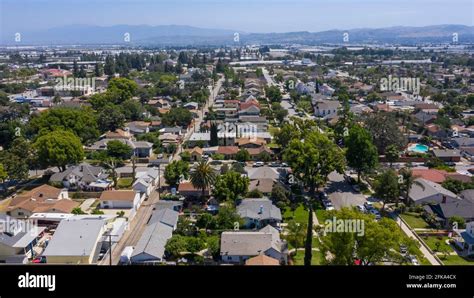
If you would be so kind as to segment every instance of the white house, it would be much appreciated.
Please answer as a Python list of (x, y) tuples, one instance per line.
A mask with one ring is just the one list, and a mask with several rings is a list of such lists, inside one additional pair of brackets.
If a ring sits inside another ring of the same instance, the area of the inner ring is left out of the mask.
[(108, 191), (103, 191), (99, 199), (100, 203), (100, 208), (107, 209), (129, 209), (138, 210), (145, 197), (140, 195), (140, 193), (133, 190), (112, 190)]
[(144, 194), (148, 197), (151, 193), (153, 189), (153, 186), (151, 178), (144, 177), (136, 180), (133, 184), (133, 190), (139, 193)]

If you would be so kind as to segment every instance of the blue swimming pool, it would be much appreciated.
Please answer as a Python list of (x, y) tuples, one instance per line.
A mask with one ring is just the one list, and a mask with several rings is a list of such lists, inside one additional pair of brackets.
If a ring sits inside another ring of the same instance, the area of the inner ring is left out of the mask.
[(429, 148), (428, 146), (420, 144), (414, 144), (407, 148), (409, 149), (406, 150), (413, 152), (420, 153), (424, 153), (428, 152)]

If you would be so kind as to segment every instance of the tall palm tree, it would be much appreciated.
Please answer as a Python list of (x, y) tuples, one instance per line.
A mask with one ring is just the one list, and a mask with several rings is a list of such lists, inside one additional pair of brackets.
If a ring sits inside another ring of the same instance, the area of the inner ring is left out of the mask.
[(201, 160), (196, 166), (193, 173), (192, 173), (190, 178), (193, 186), (198, 189), (201, 189), (202, 193), (203, 200), (205, 196), (205, 190), (215, 183), (216, 179), (216, 174), (214, 170), (207, 161)]
[[(399, 172), (399, 173), (402, 177), (400, 188), (403, 194), (404, 199), (405, 203), (408, 203), (408, 200), (409, 192), (413, 184), (415, 184), (423, 188), (424, 190), (424, 185), (419, 182), (415, 180), (416, 178), (413, 174), (412, 170), (409, 168), (402, 168)], [(398, 200), (397, 198), (396, 205), (397, 207), (398, 205)]]

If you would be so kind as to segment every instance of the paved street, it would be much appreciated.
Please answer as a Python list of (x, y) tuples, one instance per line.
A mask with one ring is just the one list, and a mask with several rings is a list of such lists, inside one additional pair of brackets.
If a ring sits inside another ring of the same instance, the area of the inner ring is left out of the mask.
[(344, 179), (343, 175), (336, 172), (334, 172), (329, 175), (329, 181), (327, 185), (326, 190), (333, 205), (336, 210), (338, 210), (344, 207), (350, 207), (359, 205), (363, 205), (366, 200), (365, 196), (363, 194), (355, 192), (352, 188)]

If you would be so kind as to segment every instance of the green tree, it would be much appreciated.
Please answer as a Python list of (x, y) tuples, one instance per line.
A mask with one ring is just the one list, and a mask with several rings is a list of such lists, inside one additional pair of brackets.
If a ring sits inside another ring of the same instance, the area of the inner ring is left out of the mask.
[(83, 160), (84, 156), (83, 147), (79, 138), (72, 133), (68, 131), (56, 130), (39, 137), (34, 144), (34, 148), (36, 149), (39, 161), (45, 166), (57, 166), (61, 171), (65, 171), (67, 164), (76, 164)]
[(30, 123), (30, 127), (34, 133), (38, 133), (42, 134), (57, 130), (67, 130), (71, 131), (80, 137), (81, 141), (85, 144), (88, 144), (98, 138), (99, 132), (96, 118), (93, 112), (90, 108), (74, 108), (56, 107), (48, 110), (36, 117), (32, 117)]
[(344, 208), (339, 211), (330, 211), (327, 218), (337, 218), (337, 220), (344, 220), (357, 221), (364, 224), (356, 228), (339, 231), (330, 228), (331, 220), (327, 221), (321, 237), (322, 244), (321, 251), (323, 255), (330, 255), (331, 257), (323, 261), (326, 263), (336, 265), (354, 265), (354, 259), (360, 259), (361, 265), (378, 264), (384, 261), (388, 261), (396, 263), (402, 263), (406, 262), (406, 258), (399, 253), (401, 243), (408, 247), (408, 254), (420, 255), (417, 242), (404, 234), (395, 221), (384, 217), (380, 221), (376, 221), (373, 216), (361, 213), (351, 209)]
[(392, 144), (398, 144), (401, 148), (405, 146), (407, 142), (406, 138), (403, 134), (398, 127), (398, 124), (393, 114), (385, 112), (380, 112), (378, 113), (373, 113), (365, 118), (365, 124), (367, 129), (370, 133), (373, 138), (374, 143), (378, 150), (379, 154), (383, 154), (388, 146)]
[(215, 198), (221, 201), (230, 200), (234, 201), (240, 197), (246, 194), (248, 189), (249, 183), (249, 178), (241, 175), (241, 174), (234, 171), (229, 171), (224, 174), (219, 176), (218, 176), (213, 189), (213, 194)]
[(121, 108), (115, 105), (109, 104), (104, 107), (98, 112), (98, 123), (99, 127), (102, 132), (112, 131), (116, 131), (118, 129), (123, 127), (125, 122), (125, 117), (123, 113)]
[(251, 159), (250, 154), (246, 149), (241, 149), (237, 152), (236, 156), (236, 160), (242, 162), (243, 162), (247, 161)]
[(375, 168), (377, 164), (378, 160), (377, 148), (373, 145), (371, 136), (365, 129), (358, 125), (354, 125), (350, 130), (348, 135), (345, 140), (345, 146), (347, 147), (346, 156), (347, 161), (349, 166), (356, 170), (358, 175), (358, 182), (360, 182), (360, 177), (362, 172), (368, 172)]
[(390, 164), (390, 167), (392, 167), (393, 163), (398, 161), (399, 157), (399, 149), (397, 145), (390, 145), (386, 148), (385, 155), (385, 156), (387, 160)]
[(188, 126), (191, 122), (193, 118), (193, 117), (190, 111), (184, 108), (178, 107), (180, 108), (176, 108), (169, 110), (171, 111), (167, 113), (162, 116), (162, 121), (165, 125), (172, 126), (178, 125), (183, 127)]
[(386, 211), (385, 210), (385, 204), (397, 201), (399, 196), (399, 190), (398, 177), (394, 170), (388, 169), (378, 176), (374, 184), (376, 184), (374, 188), (376, 197), (383, 201), (382, 212)]
[(118, 104), (130, 99), (137, 94), (138, 86), (136, 82), (132, 80), (125, 78), (112, 78), (108, 84), (107, 93), (111, 94), (114, 99), (114, 103)]
[(275, 205), (281, 209), (287, 207), (290, 203), (289, 196), (289, 192), (279, 183), (275, 183), (272, 188), (271, 196), (270, 197), (272, 201)]
[(73, 214), (77, 215), (81, 215), (86, 214), (80, 207), (76, 207), (70, 212)]
[(184, 161), (180, 160), (178, 161), (174, 161), (169, 164), (168, 165), (165, 169), (164, 173), (164, 177), (167, 184), (174, 187), (178, 186), (179, 183), (181, 178), (183, 178), (187, 179), (189, 176), (189, 164)]
[[(294, 139), (290, 142), (288, 147), (284, 151), (283, 158), (290, 166), (296, 179), (300, 180), (309, 190), (309, 201), (313, 198), (317, 187), (321, 187), (327, 182), (327, 178), (330, 173), (334, 171), (342, 173), (344, 169), (344, 165), (345, 161), (343, 152), (325, 135), (317, 131), (313, 131), (304, 135), (304, 142), (298, 139)], [(309, 212), (308, 216), (307, 237), (306, 242), (304, 264), (307, 266), (311, 265), (312, 253), (313, 217), (313, 206), (312, 202), (308, 202), (308, 206)]]
[(133, 153), (133, 148), (132, 148), (128, 145), (118, 140), (112, 140), (108, 142), (107, 143), (107, 155), (110, 157), (118, 159), (125, 160), (130, 159)]
[(216, 218), (217, 225), (220, 230), (233, 229), (234, 229), (236, 225), (240, 227), (243, 223), (243, 219), (239, 216), (234, 207), (228, 206), (224, 206), (219, 209), (218, 215), (217, 213)]
[(181, 253), (187, 250), (187, 244), (186, 237), (184, 236), (175, 234), (168, 240), (165, 246), (165, 251), (170, 255), (176, 258), (180, 257)]
[(307, 228), (306, 224), (302, 224), (295, 221), (296, 220), (290, 220), (287, 225), (286, 230), (287, 232), (285, 237), (288, 242), (292, 247), (297, 248), (303, 247), (305, 243), (305, 239)]
[(194, 171), (191, 175), (191, 182), (194, 187), (202, 191), (202, 198), (204, 201), (205, 195), (205, 191), (210, 188), (210, 186), (214, 184), (216, 180), (216, 173), (209, 163), (203, 159), (195, 166)]
[(453, 216), (449, 218), (449, 222), (450, 228), (456, 228), (457, 225), (457, 229), (461, 229), (465, 228), (465, 224), (466, 222), (464, 218), (460, 216)]
[(8, 178), (8, 174), (7, 172), (4, 168), (3, 164), (0, 163), (0, 179), (1, 183), (6, 182), (4, 181)]

